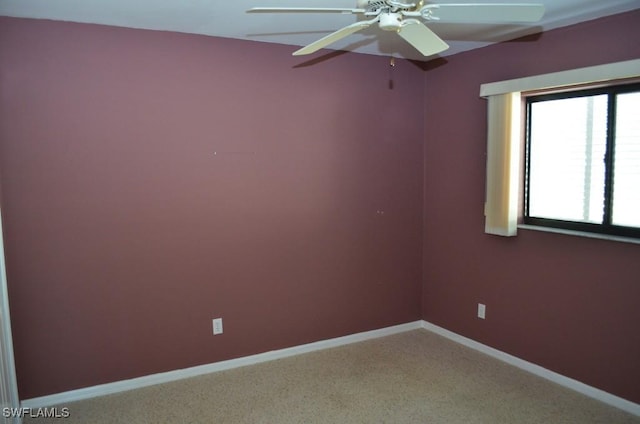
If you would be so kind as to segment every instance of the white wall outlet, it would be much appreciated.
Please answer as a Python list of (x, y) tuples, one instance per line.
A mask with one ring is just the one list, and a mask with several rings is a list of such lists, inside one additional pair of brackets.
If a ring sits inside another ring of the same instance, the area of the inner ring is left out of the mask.
[(486, 305), (484, 304), (478, 303), (478, 309), (477, 314), (478, 318), (483, 319), (485, 319), (486, 311)]
[(215, 318), (217, 319), (213, 319), (213, 333), (214, 335), (218, 335), (223, 333), (223, 327), (222, 318)]

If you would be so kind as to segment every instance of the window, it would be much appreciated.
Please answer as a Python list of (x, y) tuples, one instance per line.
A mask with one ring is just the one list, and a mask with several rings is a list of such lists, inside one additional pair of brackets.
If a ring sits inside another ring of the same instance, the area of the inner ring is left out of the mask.
[(526, 97), (526, 157), (524, 205), (523, 223), (533, 225), (640, 238), (640, 84), (632, 84), (593, 89)]
[[(640, 89), (640, 59), (624, 61), (482, 84), (480, 88), (480, 97), (487, 99), (487, 134), (485, 204), (485, 233), (508, 237), (516, 236), (519, 228), (550, 231), (577, 234), (617, 239), (640, 243), (640, 182), (638, 174), (640, 167), (640, 102), (638, 98)], [(526, 107), (521, 114), (521, 106), (526, 106), (527, 100), (533, 109), (532, 131), (534, 140), (525, 162), (521, 147), (528, 126), (525, 121)], [(561, 138), (565, 140), (576, 138), (582, 141), (576, 151), (576, 141), (568, 145), (548, 141)], [(556, 93), (549, 97), (532, 96), (552, 90)], [(610, 88), (584, 91), (584, 87), (597, 86)], [(569, 112), (553, 108), (568, 105)], [(531, 175), (531, 187), (525, 185)], [(559, 121), (554, 130), (550, 123)], [(560, 176), (553, 176), (552, 172), (561, 172)], [(578, 167), (570, 168), (573, 161)], [(604, 145), (601, 134), (604, 130)], [(542, 156), (543, 164), (537, 157)]]

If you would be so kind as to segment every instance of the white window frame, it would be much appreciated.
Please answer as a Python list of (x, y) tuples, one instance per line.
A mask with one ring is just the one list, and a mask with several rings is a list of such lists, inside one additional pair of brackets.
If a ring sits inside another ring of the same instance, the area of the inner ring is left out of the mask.
[[(480, 88), (480, 97), (488, 99), (487, 161), (485, 212), (485, 233), (503, 236), (516, 236), (518, 228), (526, 228), (518, 224), (521, 210), (521, 184), (522, 178), (521, 149), (524, 120), (521, 113), (522, 93), (546, 90), (568, 90), (587, 84), (610, 83), (617, 80), (640, 78), (640, 59), (632, 60), (588, 67), (504, 81), (482, 84)], [(572, 233), (569, 231), (561, 230), (555, 232)], [(602, 236), (606, 238), (617, 238), (612, 236)]]

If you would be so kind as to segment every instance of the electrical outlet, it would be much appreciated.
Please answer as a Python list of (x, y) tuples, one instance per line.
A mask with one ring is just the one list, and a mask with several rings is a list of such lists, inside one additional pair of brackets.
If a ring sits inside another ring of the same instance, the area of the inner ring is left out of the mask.
[(222, 318), (215, 318), (217, 319), (213, 319), (213, 335), (218, 335), (223, 333), (223, 327)]
[(486, 311), (486, 305), (484, 304), (478, 303), (478, 309), (477, 314), (478, 318), (483, 319), (485, 319)]

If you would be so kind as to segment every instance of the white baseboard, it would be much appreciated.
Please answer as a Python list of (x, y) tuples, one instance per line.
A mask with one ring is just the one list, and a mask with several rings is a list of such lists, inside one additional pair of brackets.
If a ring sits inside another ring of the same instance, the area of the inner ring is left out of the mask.
[(24, 400), (21, 402), (21, 406), (34, 409), (69, 403), (95, 397), (107, 395), (197, 376), (211, 373), (274, 360), (311, 352), (350, 344), (422, 328), (422, 320), (408, 323), (311, 343), (214, 363), (166, 372), (125, 380)]
[(416, 321), (408, 323), (321, 341), (229, 360), (110, 383), (34, 398), (23, 400), (21, 406), (35, 409), (73, 402), (95, 397), (107, 395), (216, 372), (269, 361), (373, 339), (422, 328), (526, 371), (640, 417), (640, 405), (549, 370), (450, 331), (426, 321)]
[(435, 325), (426, 321), (422, 321), (422, 328), (442, 336), (448, 339), (483, 353), (538, 376), (615, 407), (640, 417), (640, 404), (635, 403), (557, 373), (519, 358), (498, 350)]

